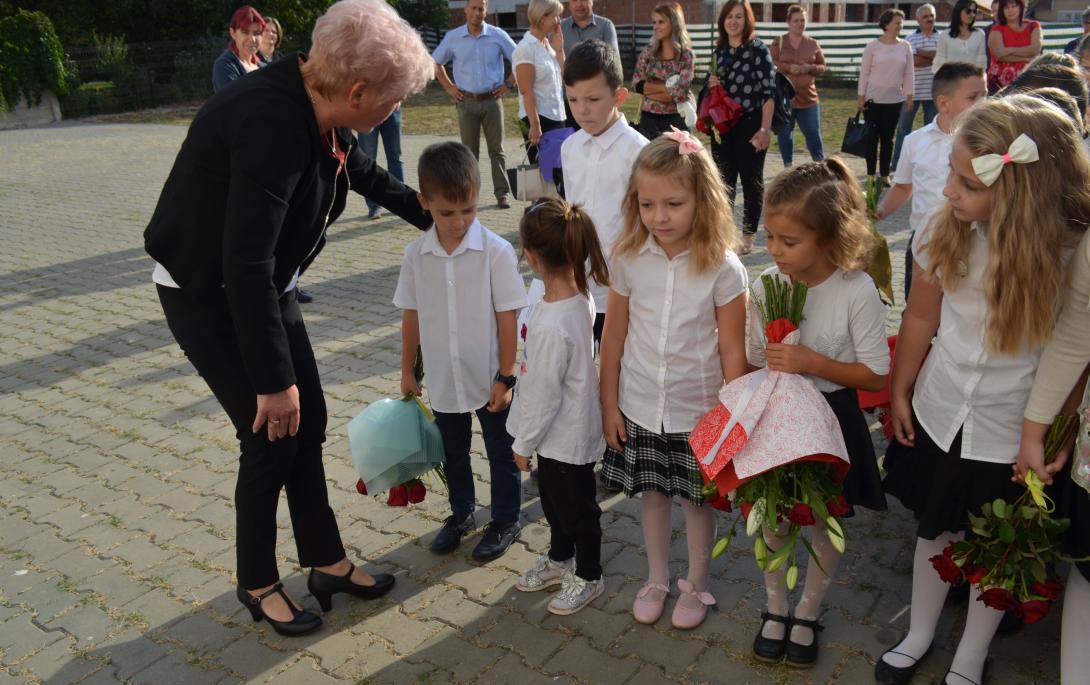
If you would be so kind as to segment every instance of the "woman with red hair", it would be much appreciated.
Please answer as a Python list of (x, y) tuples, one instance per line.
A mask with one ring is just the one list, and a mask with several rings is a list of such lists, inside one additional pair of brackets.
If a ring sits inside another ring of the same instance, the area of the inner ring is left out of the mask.
[(232, 16), (229, 26), (229, 33), (232, 41), (213, 65), (212, 81), (213, 91), (217, 92), (229, 83), (248, 73), (257, 69), (262, 65), (258, 53), (262, 34), (267, 22), (255, 8), (246, 5), (237, 9)]

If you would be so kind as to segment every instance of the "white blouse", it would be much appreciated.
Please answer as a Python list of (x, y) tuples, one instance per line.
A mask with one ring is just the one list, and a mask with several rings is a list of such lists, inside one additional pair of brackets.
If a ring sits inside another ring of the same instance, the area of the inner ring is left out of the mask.
[(968, 39), (964, 39), (951, 37), (948, 30), (941, 32), (935, 58), (932, 64), (932, 70), (936, 72), (945, 62), (966, 62), (974, 64), (984, 69), (986, 65), (986, 43), (984, 31), (975, 28), (971, 31)]
[[(555, 52), (552, 46), (534, 37), (528, 30), (513, 52), (511, 60), (513, 69), (522, 64), (529, 64), (534, 67), (533, 91), (538, 115), (556, 121), (564, 122), (566, 118), (563, 84), (560, 65)], [(526, 117), (524, 94), (519, 92), (519, 118)]]
[(718, 403), (718, 393), (724, 382), (718, 344), (716, 309), (745, 294), (748, 280), (746, 269), (734, 253), (727, 250), (721, 263), (698, 274), (691, 268), (688, 249), (670, 260), (652, 236), (648, 238), (637, 254), (616, 256), (611, 263), (611, 289), (628, 299), (629, 325), (621, 361), (619, 389), (619, 408), (628, 419), (653, 433), (688, 433), (704, 415)]

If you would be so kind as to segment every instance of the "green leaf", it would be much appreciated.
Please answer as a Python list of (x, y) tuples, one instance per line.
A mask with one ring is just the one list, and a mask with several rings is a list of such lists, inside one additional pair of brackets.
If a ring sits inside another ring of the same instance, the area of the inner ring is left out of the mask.
[(785, 577), (786, 585), (789, 591), (793, 590), (797, 584), (799, 572), (797, 565), (791, 565), (788, 569)]
[(730, 540), (730, 536), (719, 539), (713, 548), (711, 554), (711, 558), (715, 559), (722, 555), (729, 547)]
[(1007, 520), (1003, 520), (1000, 526), (998, 535), (1000, 540), (1009, 545), (1015, 541), (1016, 535), (1013, 525)]
[(1004, 500), (996, 498), (992, 504), (992, 510), (997, 517), (1002, 518), (1006, 518), (1008, 513), (1007, 508), (1007, 504)]

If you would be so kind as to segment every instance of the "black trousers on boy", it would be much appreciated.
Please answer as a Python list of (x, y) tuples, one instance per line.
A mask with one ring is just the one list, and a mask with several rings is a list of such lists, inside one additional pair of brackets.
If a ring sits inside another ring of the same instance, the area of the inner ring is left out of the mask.
[(549, 558), (560, 563), (576, 557), (576, 575), (585, 580), (592, 581), (600, 579), (602, 574), (601, 559), (601, 543), (602, 533), (600, 525), (601, 510), (596, 500), (596, 481), (594, 473), (594, 463), (575, 465), (540, 456), (538, 462), (538, 482), (542, 507), (551, 530)]

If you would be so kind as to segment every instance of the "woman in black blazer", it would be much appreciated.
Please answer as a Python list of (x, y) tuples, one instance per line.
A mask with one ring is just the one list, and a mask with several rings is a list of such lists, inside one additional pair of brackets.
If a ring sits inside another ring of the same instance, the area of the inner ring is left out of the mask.
[(295, 282), (324, 246), (326, 228), (344, 209), (349, 188), (425, 230), (432, 222), (417, 201), (415, 191), (393, 178), (359, 150), (353, 130), (368, 131), (386, 118), (409, 93), (423, 89), (435, 66), (415, 31), (383, 0), (341, 0), (316, 22), (310, 56), (280, 60), (214, 95), (195, 116), (145, 233), (146, 250), (157, 261), (154, 278), (171, 332), (232, 420), (240, 443), (239, 477), (236, 489), (238, 596), (256, 620), (267, 619), (280, 634), (295, 635), (317, 630), (322, 620), (290, 599), (280, 583), (275, 559), (277, 499), (285, 488), (301, 566), (311, 568), (307, 586), (326, 611), (333, 593), (345, 592), (364, 597), (380, 597), (394, 584), (389, 574), (368, 575), (348, 561), (327, 496), (320, 448), (325, 438), (326, 409), (313, 353), (296, 300)]

